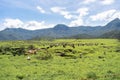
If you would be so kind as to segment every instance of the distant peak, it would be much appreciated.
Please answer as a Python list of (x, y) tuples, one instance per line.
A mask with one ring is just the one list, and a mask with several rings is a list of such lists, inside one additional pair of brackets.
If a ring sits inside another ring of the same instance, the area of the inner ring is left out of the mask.
[(116, 18), (109, 23), (113, 23), (120, 22), (120, 19), (118, 18)]
[(119, 18), (115, 18), (114, 20), (120, 20)]
[(56, 30), (66, 30), (70, 28), (66, 25), (62, 24), (58, 24), (53, 28)]
[(63, 24), (58, 24), (53, 28), (58, 27), (69, 27), (67, 25)]
[(118, 18), (116, 18), (110, 22), (105, 26), (110, 27), (116, 27), (114, 26), (119, 27), (120, 27), (120, 19)]
[(120, 21), (120, 19), (119, 18), (116, 18), (110, 22), (116, 22)]

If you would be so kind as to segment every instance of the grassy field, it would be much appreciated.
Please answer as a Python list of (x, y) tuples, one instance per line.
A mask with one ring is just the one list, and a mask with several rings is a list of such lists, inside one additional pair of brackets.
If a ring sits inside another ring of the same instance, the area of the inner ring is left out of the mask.
[[(1, 48), (0, 53), (0, 80), (120, 80), (120, 44), (117, 40), (113, 39), (56, 39), (58, 40), (44, 41), (1, 41), (0, 44)], [(29, 49), (27, 48), (31, 46), (38, 50), (36, 54), (29, 54), (25, 55), (25, 54)], [(13, 53), (14, 53), (14, 48), (21, 48), (21, 47), (25, 48), (25, 53), (23, 54), (17, 52), (15, 56)], [(30, 56), (30, 60), (26, 60), (28, 56)]]

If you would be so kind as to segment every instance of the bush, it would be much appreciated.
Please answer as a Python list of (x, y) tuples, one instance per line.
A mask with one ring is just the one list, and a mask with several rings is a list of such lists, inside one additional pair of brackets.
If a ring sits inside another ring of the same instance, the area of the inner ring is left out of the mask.
[(19, 56), (20, 55), (25, 54), (25, 47), (21, 46), (17, 51)]
[(0, 49), (0, 53), (4, 55), (4, 54), (8, 55), (12, 54), (13, 56), (17, 55), (21, 55), (25, 53), (25, 48), (23, 46), (19, 47), (15, 47), (7, 46), (1, 46)]
[(21, 80), (25, 77), (21, 74), (17, 74), (19, 75), (16, 75), (16, 78), (20, 80)]
[(39, 56), (36, 57), (36, 59), (41, 60), (47, 60), (52, 58), (52, 55), (49, 53), (39, 53)]
[(12, 47), (11, 52), (13, 56), (19, 55), (19, 56), (23, 54), (25, 54), (25, 48), (22, 46), (17, 48), (13, 48)]
[(108, 70), (105, 76), (107, 80), (120, 80), (120, 79), (119, 75), (114, 73), (113, 71), (109, 70)]
[(90, 79), (94, 80), (98, 78), (97, 77), (96, 73), (92, 72), (88, 72), (87, 74), (87, 78)]
[(35, 46), (33, 45), (29, 45), (28, 48), (30, 50), (35, 49)]
[(6, 53), (11, 51), (11, 47), (9, 46), (1, 46), (0, 49), (0, 53), (4, 55), (5, 53), (6, 55)]
[(11, 52), (13, 56), (16, 56), (17, 55), (17, 51), (14, 49), (12, 49)]

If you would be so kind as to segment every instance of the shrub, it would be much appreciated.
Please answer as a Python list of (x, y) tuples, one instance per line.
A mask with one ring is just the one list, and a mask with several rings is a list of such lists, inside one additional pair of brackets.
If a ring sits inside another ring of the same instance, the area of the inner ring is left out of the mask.
[(25, 77), (23, 76), (25, 75), (20, 74), (16, 75), (16, 78), (20, 80), (21, 80)]
[(25, 49), (22, 45), (21, 47), (15, 48), (11, 48), (11, 52), (13, 56), (18, 55), (20, 56), (21, 55), (25, 53)]
[(52, 55), (49, 53), (39, 53), (39, 56), (36, 56), (36, 59), (41, 60), (47, 60), (52, 58)]
[(17, 51), (19, 56), (20, 55), (25, 54), (25, 47), (21, 46)]
[(29, 45), (28, 48), (29, 50), (34, 49), (35, 49), (35, 46), (33, 45)]
[(97, 77), (96, 73), (92, 72), (88, 72), (87, 75), (88, 80), (89, 79), (93, 79), (93, 80), (97, 79)]
[(16, 56), (17, 55), (17, 51), (14, 49), (11, 50), (13, 56)]
[(6, 54), (6, 53), (11, 51), (11, 47), (9, 46), (1, 46), (0, 49), (0, 53), (2, 54)]
[(109, 70), (108, 70), (105, 76), (107, 78), (105, 79), (112, 80), (119, 80), (120, 79), (119, 75), (114, 73), (113, 71)]
[(0, 54), (5, 54), (4, 48), (2, 47), (0, 47)]

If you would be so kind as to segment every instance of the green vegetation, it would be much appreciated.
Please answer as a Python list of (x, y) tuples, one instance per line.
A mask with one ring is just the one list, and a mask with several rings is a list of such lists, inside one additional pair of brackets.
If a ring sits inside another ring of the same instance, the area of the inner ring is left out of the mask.
[[(49, 40), (51, 41), (46, 40), (34, 41), (35, 40), (23, 41), (1, 41), (0, 44), (0, 80), (120, 80), (120, 43), (118, 40), (114, 39), (59, 39), (55, 40)], [(30, 59), (27, 59), (29, 55)]]

